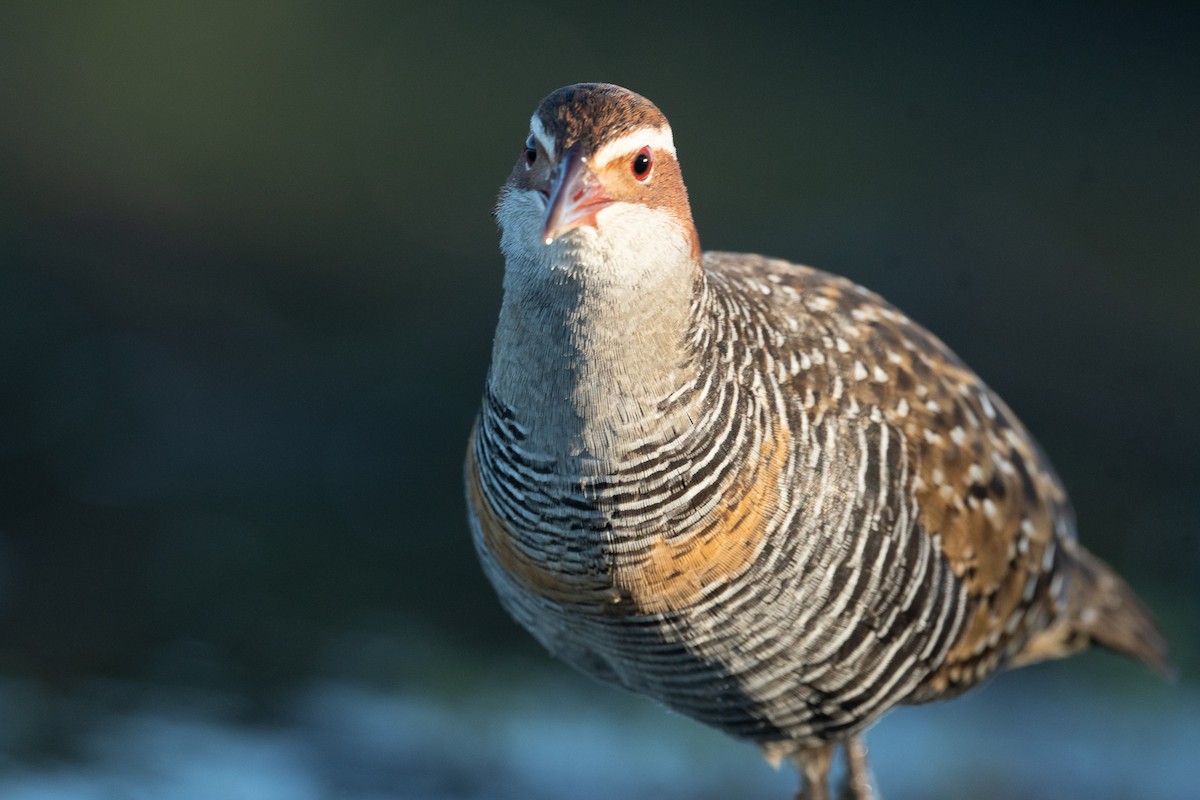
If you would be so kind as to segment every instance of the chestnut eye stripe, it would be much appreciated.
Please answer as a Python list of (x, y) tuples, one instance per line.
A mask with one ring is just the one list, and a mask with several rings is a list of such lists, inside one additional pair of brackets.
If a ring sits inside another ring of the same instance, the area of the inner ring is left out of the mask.
[(597, 170), (602, 170), (615, 159), (632, 158), (635, 153), (644, 147), (649, 147), (653, 153), (665, 152), (674, 157), (676, 152), (670, 127), (665, 125), (660, 127), (643, 127), (608, 141), (598, 149), (592, 158), (593, 167)]
[[(665, 152), (674, 157), (676, 153), (671, 130), (668, 125), (642, 127), (608, 141), (593, 154), (591, 162), (594, 169), (601, 170), (607, 166), (615, 159), (628, 157), (633, 158), (642, 148), (649, 148), (651, 161), (655, 152)], [(536, 113), (530, 118), (530, 136), (526, 146), (536, 143), (552, 162), (555, 158), (557, 151), (555, 138), (546, 128)]]

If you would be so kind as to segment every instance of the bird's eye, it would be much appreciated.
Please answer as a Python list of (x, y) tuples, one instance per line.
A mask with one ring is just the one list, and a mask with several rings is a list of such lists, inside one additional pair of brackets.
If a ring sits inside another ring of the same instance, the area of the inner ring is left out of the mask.
[(644, 181), (649, 177), (652, 165), (652, 155), (649, 146), (642, 148), (633, 158), (631, 165), (631, 169), (635, 178), (640, 181)]
[(527, 167), (531, 166), (536, 162), (537, 156), (537, 150), (535, 141), (532, 135), (530, 135), (525, 142), (525, 147), (523, 155), (524, 162)]

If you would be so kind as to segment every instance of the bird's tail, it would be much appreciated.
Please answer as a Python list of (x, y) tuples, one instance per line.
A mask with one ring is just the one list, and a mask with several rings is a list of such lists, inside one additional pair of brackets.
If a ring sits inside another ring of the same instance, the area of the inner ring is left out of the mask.
[(1176, 671), (1169, 658), (1167, 643), (1148, 607), (1110, 567), (1080, 546), (1076, 546), (1069, 555), (1071, 562), (1071, 581), (1067, 603), (1068, 615), (1072, 628), (1092, 642), (1136, 659), (1164, 677), (1172, 678)]
[(1150, 610), (1121, 577), (1107, 565), (1075, 542), (1062, 553), (1069, 580), (1065, 611), (1055, 623), (1031, 640), (1011, 664), (1017, 666), (1050, 658), (1065, 657), (1094, 643), (1138, 660), (1163, 677), (1173, 679), (1176, 673), (1168, 654), (1168, 646)]

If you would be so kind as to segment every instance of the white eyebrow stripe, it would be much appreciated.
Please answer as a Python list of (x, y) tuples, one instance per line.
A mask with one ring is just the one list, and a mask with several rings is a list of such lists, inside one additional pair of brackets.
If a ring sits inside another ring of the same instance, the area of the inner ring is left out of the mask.
[(549, 136), (542, 124), (539, 117), (536, 114), (531, 117), (530, 124), (530, 129), (531, 133), (551, 161), (554, 159), (555, 155), (554, 141), (553, 137)]
[(663, 124), (662, 128), (647, 126), (609, 141), (596, 151), (592, 159), (592, 163), (595, 169), (599, 170), (614, 159), (635, 152), (648, 145), (652, 150), (669, 152), (674, 157), (676, 153), (672, 133), (669, 126)]

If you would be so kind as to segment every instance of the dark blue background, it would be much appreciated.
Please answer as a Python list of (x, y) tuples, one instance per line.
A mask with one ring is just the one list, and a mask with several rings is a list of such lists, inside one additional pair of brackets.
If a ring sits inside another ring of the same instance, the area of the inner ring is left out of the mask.
[[(1184, 684), (1159, 688), (1145, 672), (1103, 655), (1005, 678), (1022, 709), (1051, 707), (1063, 686), (1091, 691), (1058, 718), (1064, 732), (1049, 744), (1105, 765), (1128, 748), (1119, 719), (1086, 726), (1087, 709), (1113, 702), (1175, 716), (1136, 741), (1157, 751), (1189, 730), (1196, 742), (1195, 620), (1200, 617), (1200, 35), (1190, 15), (1164, 4), (1011, 5), (839, 3), (835, 11), (793, 5), (216, 2), (188, 7), (145, 2), (7, 4), (0, 13), (0, 772), (17, 776), (9, 789), (48, 773), (37, 765), (125, 774), (89, 744), (115, 718), (192, 697), (183, 716), (214, 715), (229, 730), (264, 723), (308, 731), (314, 684), (370, 688), (398, 702), (426, 703), (415, 737), (429, 750), (412, 762), (440, 766), (424, 784), (399, 767), (378, 780), (378, 797), (508, 796), (482, 776), (517, 757), (467, 760), (481, 698), (502, 698), (496, 719), (545, 712), (545, 726), (564, 723), (533, 693), (517, 712), (504, 704), (544, 673), (586, 693), (601, 692), (547, 661), (500, 610), (473, 560), (461, 500), (461, 458), (486, 368), (503, 270), (489, 213), (541, 96), (579, 80), (619, 82), (652, 98), (671, 119), (702, 242), (709, 249), (757, 251), (836, 271), (880, 292), (948, 341), (1011, 404), (1050, 453), (1077, 505), (1081, 539), (1121, 570), (1157, 610), (1184, 672)], [(990, 744), (995, 796), (1032, 796), (1037, 770), (1014, 784), (1021, 749)], [(902, 712), (922, 716), (952, 738), (976, 718), (963, 711)], [(924, 797), (935, 765), (883, 783)], [(737, 750), (733, 768), (760, 777), (753, 752)], [(630, 702), (637, 724), (655, 725), (660, 713)], [(443, 747), (418, 732), (443, 723), (450, 732)], [(1084, 735), (1113, 728), (1109, 751)], [(558, 766), (576, 796), (592, 796)], [(1145, 765), (1117, 769), (1132, 782)]]

